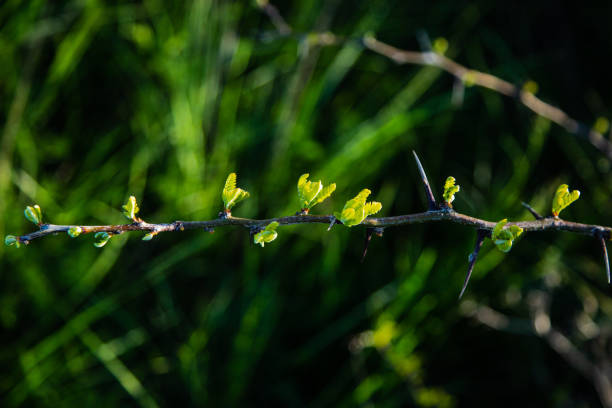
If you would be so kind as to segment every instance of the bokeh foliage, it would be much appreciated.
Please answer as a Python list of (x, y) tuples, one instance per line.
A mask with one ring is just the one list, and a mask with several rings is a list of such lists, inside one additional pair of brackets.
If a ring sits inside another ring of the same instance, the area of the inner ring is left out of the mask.
[[(217, 231), (162, 234), (145, 243), (135, 233), (116, 236), (102, 249), (93, 248), (91, 237), (52, 236), (20, 249), (0, 247), (0, 397), (3, 406), (167, 406), (171, 404), (202, 406), (493, 406), (522, 404), (545, 406), (595, 406), (600, 403), (594, 385), (527, 328), (506, 332), (485, 327), (466, 313), (480, 303), (528, 322), (530, 293), (543, 292), (551, 296), (551, 321), (589, 357), (598, 360), (597, 349), (611, 356), (612, 302), (605, 282), (600, 250), (594, 239), (568, 234), (525, 234), (508, 255), (497, 251), (489, 240), (484, 246), (463, 302), (456, 301), (475, 239), (474, 231), (457, 225), (428, 224), (386, 230), (383, 239), (374, 237), (364, 264), (359, 263), (363, 242), (362, 229), (311, 225), (280, 228), (278, 239), (263, 248), (252, 246), (247, 230), (226, 227)], [(22, 215), (26, 205), (41, 204), (46, 223), (125, 223), (120, 207), (131, 194), (137, 196), (142, 219), (153, 222), (214, 218), (222, 208), (220, 194), (227, 174), (235, 170), (251, 196), (237, 207), (234, 215), (260, 218), (293, 214), (301, 208), (294, 189), (300, 174), (338, 183), (334, 195), (312, 211), (329, 214), (365, 187), (383, 204), (382, 216), (423, 211), (426, 203), (410, 150), (417, 150), (439, 199), (445, 178), (451, 173), (462, 187), (453, 204), (456, 210), (491, 220), (530, 218), (519, 202), (526, 201), (542, 212), (548, 211), (556, 187), (563, 182), (580, 189), (583, 197), (563, 212), (563, 218), (608, 225), (612, 223), (610, 162), (591, 146), (496, 93), (467, 87), (462, 106), (452, 105), (453, 80), (436, 69), (397, 65), (363, 49), (356, 38), (336, 47), (313, 47), (308, 35), (279, 36), (254, 2), (199, 0), (190, 2), (85, 0), (60, 2), (6, 0), (0, 4), (0, 236), (33, 228)], [(524, 6), (494, 2), (363, 2), (304, 0), (278, 5), (297, 33), (328, 29), (353, 39), (371, 31), (391, 45), (418, 50), (417, 31), (448, 39), (448, 56), (516, 83), (537, 82), (540, 95), (588, 123), (610, 116), (612, 80), (606, 65), (611, 44), (607, 13), (593, 6), (543, 1)]]

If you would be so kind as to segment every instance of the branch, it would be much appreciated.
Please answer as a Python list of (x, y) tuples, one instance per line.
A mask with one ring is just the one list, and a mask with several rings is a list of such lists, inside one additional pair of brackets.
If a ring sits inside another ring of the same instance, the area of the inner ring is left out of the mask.
[(532, 291), (529, 296), (529, 305), (531, 316), (530, 320), (511, 317), (501, 313), (484, 305), (472, 304), (467, 306), (472, 310), (466, 310), (467, 313), (481, 323), (496, 330), (503, 330), (526, 335), (534, 335), (540, 337), (572, 367), (586, 378), (592, 382), (604, 407), (612, 407), (612, 372), (605, 370), (610, 361), (606, 359), (589, 359), (588, 355), (584, 353), (565, 335), (559, 330), (552, 326), (550, 319), (550, 313), (548, 309), (550, 300), (544, 292)]
[[(17, 237), (20, 243), (26, 244), (35, 239), (61, 232), (66, 232), (73, 227), (81, 227), (81, 234), (104, 232), (115, 234), (132, 231), (155, 232), (173, 232), (187, 230), (205, 229), (209, 231), (219, 227), (234, 225), (249, 228), (265, 226), (273, 222), (277, 222), (281, 225), (311, 224), (316, 223), (328, 225), (337, 221), (334, 215), (312, 215), (308, 214), (264, 219), (241, 218), (232, 216), (210, 220), (200, 221), (175, 221), (171, 223), (156, 224), (144, 222), (136, 222), (128, 224), (90, 226), (86, 225), (67, 225), (41, 224), (40, 230)], [(492, 231), (496, 223), (457, 212), (445, 210), (436, 210), (427, 212), (385, 217), (367, 218), (358, 226), (367, 227), (395, 227), (407, 225), (441, 221), (450, 222), (476, 228), (481, 230)], [(608, 239), (612, 233), (612, 227), (572, 222), (557, 218), (548, 217), (540, 220), (529, 221), (507, 222), (506, 227), (514, 225), (518, 226), (526, 232), (563, 231), (593, 236), (601, 234)]]
[[(356, 38), (364, 47), (397, 63), (435, 67), (445, 71), (456, 78), (458, 82), (482, 87), (515, 99), (534, 113), (551, 121), (562, 127), (569, 133), (586, 139), (612, 161), (612, 143), (599, 132), (571, 117), (562, 110), (540, 99), (532, 93), (494, 75), (466, 67), (445, 56), (432, 51), (421, 52), (404, 50), (397, 48), (378, 40), (370, 35)], [(260, 0), (264, 5), (259, 6), (268, 16), (281, 36), (285, 37), (294, 32), (280, 15), (277, 9), (266, 0)], [(346, 39), (329, 32), (323, 33), (308, 33), (312, 43), (321, 46), (340, 45), (356, 39)]]
[[(144, 221), (136, 215), (139, 210), (135, 197), (131, 196), (123, 208), (123, 214), (134, 222), (127, 224), (89, 226), (85, 225), (59, 225), (43, 223), (41, 210), (38, 205), (26, 207), (25, 214), (26, 218), (39, 226), (39, 230), (28, 234), (16, 237), (9, 234), (5, 239), (5, 244), (10, 245), (29, 244), (32, 240), (65, 231), (71, 237), (92, 233), (101, 235), (95, 245), (103, 247), (111, 236), (130, 231), (141, 231), (147, 233), (142, 240), (149, 240), (159, 233), (181, 231), (191, 229), (201, 229), (211, 232), (218, 227), (234, 225), (242, 226), (248, 229), (250, 238), (263, 246), (275, 239), (277, 235), (276, 228), (281, 225), (311, 224), (316, 223), (329, 225), (328, 232), (334, 224), (366, 227), (365, 245), (362, 258), (363, 263), (373, 233), (382, 236), (384, 228), (419, 223), (446, 221), (477, 228), (477, 238), (475, 248), (469, 258), (468, 271), (459, 298), (464, 294), (481, 247), (485, 238), (491, 237), (503, 252), (509, 251), (515, 238), (523, 232), (533, 232), (553, 230), (577, 233), (593, 236), (601, 240), (608, 279), (610, 283), (610, 273), (605, 240), (610, 239), (612, 228), (598, 225), (577, 223), (554, 217), (540, 218), (534, 221), (507, 222), (506, 218), (496, 223), (459, 213), (447, 207), (440, 209), (436, 204), (424, 170), (415, 152), (413, 152), (424, 184), (429, 208), (427, 212), (387, 217), (367, 218), (368, 214), (374, 214), (382, 208), (382, 204), (378, 202), (365, 203), (370, 191), (364, 188), (355, 198), (346, 202), (343, 212), (337, 215), (312, 215), (302, 211), (292, 216), (258, 220), (232, 216), (231, 209), (235, 203), (249, 196), (248, 192), (236, 187), (236, 173), (229, 173), (222, 195), (225, 206), (217, 219), (205, 221), (175, 221), (171, 223), (153, 224)], [(312, 203), (320, 191), (324, 190), (320, 181), (315, 183), (307, 181), (308, 174), (303, 174), (298, 183), (298, 193), (302, 200), (307, 199), (307, 203)], [(566, 185), (561, 185), (554, 200), (559, 201), (557, 211), (560, 211), (577, 198), (571, 198)], [(335, 183), (326, 187), (327, 193), (320, 201), (328, 197), (335, 188)], [(354, 218), (360, 213), (361, 218)]]

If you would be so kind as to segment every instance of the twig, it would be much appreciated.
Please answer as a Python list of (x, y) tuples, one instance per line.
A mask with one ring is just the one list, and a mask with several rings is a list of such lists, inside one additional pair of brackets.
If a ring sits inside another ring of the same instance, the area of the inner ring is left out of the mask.
[(472, 273), (474, 266), (476, 262), (479, 251), (486, 237), (490, 236), (490, 232), (486, 230), (479, 229), (477, 232), (477, 237), (474, 250), (469, 257), (469, 263), (468, 270), (463, 286), (459, 295), (459, 299), (461, 299), (466, 289)]
[(539, 220), (543, 218), (539, 213), (528, 204), (524, 202), (521, 202), (522, 206), (526, 208), (534, 217), (537, 220)]
[(415, 151), (412, 152), (416, 161), (417, 167), (422, 179), (424, 185), (425, 193), (428, 203), (428, 211), (434, 211), (439, 209), (432, 191), (427, 178), (426, 174), (422, 165)]
[(531, 291), (529, 305), (532, 319), (524, 319), (507, 316), (487, 306), (476, 304), (467, 306), (471, 309), (465, 311), (480, 323), (497, 330), (506, 331), (526, 335), (534, 335), (541, 338), (571, 366), (588, 380), (592, 381), (602, 403), (603, 407), (612, 407), (612, 372), (606, 369), (609, 363), (606, 359), (589, 359), (588, 354), (584, 353), (565, 335), (551, 324), (548, 308), (550, 301), (547, 294), (537, 291)]
[[(127, 224), (91, 226), (85, 225), (66, 225), (42, 224), (40, 230), (17, 237), (21, 243), (28, 243), (32, 240), (46, 236), (68, 231), (72, 227), (80, 227), (82, 230), (81, 234), (100, 232), (107, 232), (113, 234), (119, 234), (130, 231), (157, 232), (170, 232), (186, 230), (209, 229), (232, 225), (247, 227), (247, 228), (256, 226), (263, 227), (275, 221), (282, 225), (310, 224), (317, 223), (329, 225), (337, 221), (333, 215), (296, 215), (283, 217), (264, 219), (255, 219), (231, 217), (202, 221), (175, 221), (171, 223), (156, 224), (144, 222)], [(445, 210), (437, 210), (396, 216), (373, 218), (367, 218), (359, 225), (365, 227), (396, 227), (406, 225), (439, 221), (451, 222), (484, 230), (492, 231), (496, 223), (473, 217), (458, 212)], [(572, 222), (561, 219), (555, 219), (551, 217), (533, 221), (508, 222), (506, 226), (516, 225), (522, 228), (525, 232), (564, 231), (594, 236), (599, 230), (608, 236), (612, 233), (612, 227)]]
[[(564, 128), (567, 132), (586, 139), (595, 147), (606, 155), (608, 159), (612, 160), (612, 143), (599, 132), (571, 117), (562, 110), (540, 99), (532, 93), (494, 75), (466, 67), (445, 56), (432, 51), (421, 52), (404, 50), (397, 48), (378, 40), (372, 36), (365, 36), (357, 39), (364, 47), (399, 64), (409, 64), (436, 67), (445, 71), (463, 83), (483, 87), (515, 99), (536, 114), (548, 119)], [(273, 10), (280, 16), (277, 9), (269, 4), (267, 0), (261, 0), (267, 6), (259, 6), (269, 17), (281, 36), (287, 36), (291, 32), (291, 27), (286, 24), (283, 19), (279, 20)], [(344, 39), (329, 32), (324, 33), (315, 33), (315, 37), (325, 35), (325, 41), (317, 42), (321, 45), (336, 45), (354, 41), (355, 39)], [(284, 23), (286, 27), (282, 25), (280, 21)]]
[(288, 25), (278, 10), (274, 5), (270, 4), (268, 0), (258, 0), (257, 3), (258, 7), (266, 14), (279, 33), (279, 34), (284, 35), (289, 35), (292, 31), (291, 27)]

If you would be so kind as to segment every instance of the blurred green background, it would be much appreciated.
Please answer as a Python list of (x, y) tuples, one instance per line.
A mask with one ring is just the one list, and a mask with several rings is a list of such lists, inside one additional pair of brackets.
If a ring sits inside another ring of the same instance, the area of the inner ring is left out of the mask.
[[(226, 175), (233, 170), (252, 197), (237, 206), (234, 215), (259, 218), (293, 214), (298, 208), (295, 183), (302, 172), (339, 186), (330, 200), (315, 208), (314, 214), (334, 212), (364, 187), (383, 203), (382, 216), (422, 212), (426, 205), (411, 151), (417, 150), (438, 196), (445, 177), (453, 175), (462, 188), (454, 203), (456, 210), (493, 221), (531, 219), (520, 203), (525, 201), (547, 214), (555, 188), (563, 182), (582, 191), (581, 199), (563, 213), (565, 219), (612, 225), (612, 177), (610, 161), (592, 146), (505, 97), (479, 88), (466, 88), (462, 105), (453, 103), (453, 79), (437, 69), (398, 65), (350, 40), (338, 46), (319, 47), (309, 42), (307, 33), (326, 30), (355, 39), (367, 33), (400, 48), (419, 50), (418, 33), (449, 40), (448, 55), (472, 68), (487, 71), (519, 85), (531, 79), (539, 84), (538, 95), (590, 126), (612, 113), (610, 3), (541, 1), (528, 3), (442, 0), (436, 2), (305, 0), (277, 4), (295, 33), (281, 37), (255, 2), (200, 0), (190, 2), (85, 0), (61, 2), (4, 0), (0, 6), (0, 236), (33, 230), (23, 216), (24, 206), (39, 203), (46, 222), (96, 224), (125, 223), (119, 208), (130, 194), (138, 198), (143, 219), (153, 222), (215, 218), (222, 205), (220, 194)], [(2, 406), (335, 406), (419, 407), (530, 406), (572, 407), (611, 406), (612, 305), (599, 245), (590, 237), (559, 233), (524, 234), (508, 255), (485, 243), (464, 299), (456, 301), (475, 239), (474, 230), (454, 224), (426, 224), (386, 230), (383, 239), (374, 237), (362, 265), (363, 229), (306, 225), (280, 228), (278, 239), (264, 248), (251, 246), (247, 230), (236, 228), (163, 234), (146, 243), (137, 232), (114, 237), (104, 249), (93, 248), (91, 237), (46, 237), (20, 249), (0, 247), (0, 399)]]

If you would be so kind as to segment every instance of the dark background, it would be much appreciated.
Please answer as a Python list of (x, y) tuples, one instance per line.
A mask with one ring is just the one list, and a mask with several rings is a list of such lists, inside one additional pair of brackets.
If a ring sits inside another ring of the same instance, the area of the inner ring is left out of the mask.
[[(612, 225), (610, 161), (585, 140), (534, 114), (514, 100), (475, 86), (466, 88), (462, 105), (452, 104), (453, 77), (432, 67), (402, 66), (363, 48), (357, 39), (367, 33), (400, 48), (419, 50), (418, 32), (449, 40), (448, 56), (469, 67), (494, 74), (520, 86), (530, 80), (538, 83), (538, 95), (588, 126), (612, 114), (610, 2), (315, 1), (307, 0), (276, 4), (295, 34), (280, 37), (255, 2), (218, 1), (58, 2), (6, 0), (0, 6), (0, 235), (25, 233), (34, 227), (22, 217), (25, 205), (40, 204), (46, 222), (94, 224), (125, 223), (120, 208), (130, 194), (138, 198), (143, 219), (153, 222), (215, 218), (222, 205), (220, 194), (227, 173), (238, 172), (238, 184), (252, 194), (233, 211), (236, 216), (262, 218), (293, 214), (298, 208), (295, 183), (302, 172), (339, 186), (331, 198), (312, 212), (329, 215), (363, 188), (371, 189), (385, 216), (422, 212), (426, 205), (411, 151), (417, 150), (438, 197), (445, 178), (452, 174), (462, 187), (453, 205), (458, 211), (492, 221), (532, 219), (520, 204), (524, 200), (548, 215), (555, 188), (563, 182), (581, 191), (581, 198), (561, 214), (567, 220)], [(0, 398), (3, 406), (375, 406), (379, 407), (603, 406), (612, 376), (612, 306), (599, 244), (591, 237), (565, 233), (524, 234), (507, 255), (486, 241), (464, 299), (456, 301), (476, 237), (473, 229), (445, 222), (386, 229), (383, 239), (375, 237), (362, 265), (363, 229), (306, 225), (279, 228), (279, 237), (263, 249), (250, 244), (248, 232), (240, 227), (164, 234), (143, 243), (138, 232), (116, 236), (102, 249), (93, 248), (91, 237), (46, 237), (20, 249), (0, 247)], [(310, 46), (306, 33), (323, 30), (350, 38), (345, 44), (327, 47)]]

